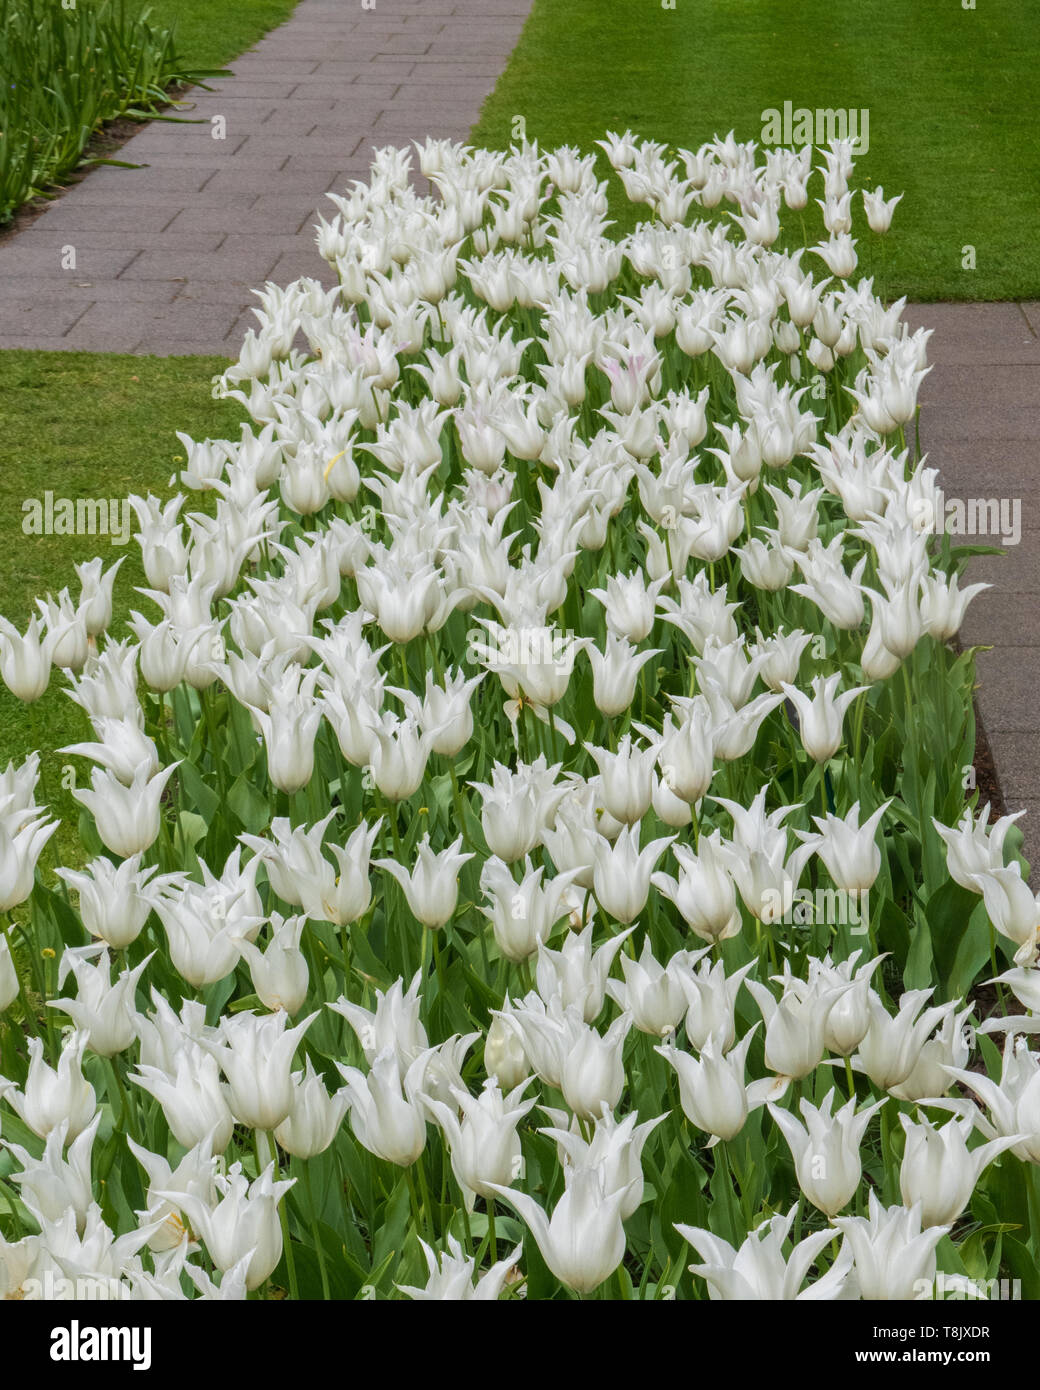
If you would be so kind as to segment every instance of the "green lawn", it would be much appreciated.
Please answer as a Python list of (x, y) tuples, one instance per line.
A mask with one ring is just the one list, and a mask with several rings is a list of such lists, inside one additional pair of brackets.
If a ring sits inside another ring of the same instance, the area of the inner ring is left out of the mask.
[[(113, 635), (129, 638), (124, 619), (132, 607), (154, 620), (159, 610), (133, 590), (145, 583), (137, 542), (115, 546), (107, 536), (24, 535), (22, 502), (52, 492), (55, 498), (125, 498), (130, 494), (172, 496), (167, 485), (182, 452), (175, 431), (187, 432), (195, 438), (236, 438), (245, 413), (235, 402), (212, 400), (211, 377), (225, 368), (225, 359), (137, 357), (82, 353), (0, 351), (0, 433), (4, 441), (0, 491), (0, 612), (24, 631), (36, 597), (68, 585), (75, 600), (79, 591), (73, 564), (101, 555), (107, 565), (126, 556), (117, 578)], [(32, 748), (50, 750), (91, 736), (86, 716), (64, 695), (65, 676), (55, 671), (48, 691), (35, 706), (24, 706), (0, 684), (0, 770), (11, 757), (21, 761)], [(71, 760), (49, 750), (43, 771), (71, 838), (79, 808), (66, 791), (57, 797), (62, 766)], [(200, 510), (201, 494), (192, 494), (187, 510)]]
[[(963, 10), (960, 0), (798, 0), (676, 0), (672, 10), (653, 0), (536, 0), (523, 36), (472, 134), (473, 141), (500, 147), (511, 143), (514, 116), (524, 116), (527, 135), (546, 147), (568, 142), (587, 148), (608, 129), (630, 129), (646, 137), (690, 149), (732, 128), (740, 139), (761, 139), (763, 111), (791, 102), (795, 108), (869, 110), (869, 148), (853, 178), (905, 194), (890, 232), (883, 286), (887, 294), (929, 299), (1002, 299), (1040, 296), (1040, 243), (1035, 234), (1036, 209), (1040, 206), (1040, 142), (1035, 131), (1040, 64), (1035, 0), (977, 0), (977, 9)], [(965, 246), (975, 247), (976, 270), (961, 269)], [(814, 228), (823, 221), (813, 203)]]
[(222, 0), (216, 5), (213, 0), (132, 0), (140, 12), (148, 11), (152, 25), (173, 29), (179, 51), (191, 68), (217, 68), (255, 44), (267, 31), (283, 22), (295, 7), (297, 0)]

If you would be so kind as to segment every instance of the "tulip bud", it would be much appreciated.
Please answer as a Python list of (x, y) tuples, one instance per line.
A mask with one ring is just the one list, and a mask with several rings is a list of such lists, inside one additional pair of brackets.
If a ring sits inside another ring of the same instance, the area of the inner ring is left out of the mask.
[(509, 1028), (497, 1014), (492, 1020), (485, 1039), (484, 1054), (484, 1067), (489, 1078), (494, 1077), (503, 1090), (514, 1090), (530, 1073), (530, 1066), (522, 1042), (513, 1029)]

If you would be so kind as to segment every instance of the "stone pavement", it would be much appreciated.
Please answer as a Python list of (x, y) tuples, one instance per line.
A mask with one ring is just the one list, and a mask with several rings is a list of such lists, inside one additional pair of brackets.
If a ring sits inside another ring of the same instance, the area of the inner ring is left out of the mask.
[[(1033, 866), (1032, 887), (1040, 890), (1040, 302), (915, 305), (904, 315), (912, 325), (934, 328), (928, 351), (934, 366), (921, 387), (921, 441), (930, 465), (938, 467), (948, 506), (953, 499), (991, 499), (1004, 502), (1005, 519), (1013, 522), (1018, 504), (1021, 534), (1003, 555), (972, 558), (967, 580), (993, 584), (970, 603), (961, 635), (963, 644), (991, 647), (977, 656), (977, 701), (1009, 812), (1027, 809), (1020, 823), (1025, 835), (1024, 853)], [(999, 535), (965, 536), (963, 542), (1002, 545)]]
[(149, 123), (117, 155), (145, 169), (99, 168), (69, 190), (21, 233), (0, 245), (0, 348), (69, 349), (163, 354), (210, 353), (236, 357), (246, 328), (254, 325), (252, 289), (309, 275), (331, 284), (330, 269), (315, 251), (312, 228), (319, 210), (329, 217), (335, 209), (323, 195), (367, 174), (372, 148), (431, 136), (464, 139), (520, 34), (532, 0), (371, 0), (302, 0), (287, 22), (230, 65), (235, 76), (189, 94), (197, 124)]

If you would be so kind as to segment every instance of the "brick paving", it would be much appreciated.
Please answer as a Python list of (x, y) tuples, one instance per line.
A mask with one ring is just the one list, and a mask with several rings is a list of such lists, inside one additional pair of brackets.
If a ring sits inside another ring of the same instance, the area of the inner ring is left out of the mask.
[[(964, 644), (991, 648), (977, 656), (977, 702), (1009, 811), (1027, 809), (1020, 823), (1025, 835), (1024, 854), (1033, 866), (1032, 887), (1040, 890), (1040, 455), (1040, 302), (918, 305), (907, 309), (910, 325), (934, 328), (928, 351), (934, 368), (921, 386), (921, 441), (930, 465), (938, 467), (946, 499), (1004, 499), (1009, 508), (1005, 518), (1014, 521), (1013, 503), (1019, 503), (1020, 535), (1000, 556), (972, 557), (968, 570), (968, 582), (984, 581), (994, 586), (973, 599), (960, 636)], [(1003, 545), (999, 536), (964, 536), (964, 543)]]
[(324, 195), (367, 173), (372, 147), (434, 137), (465, 139), (520, 33), (532, 0), (377, 0), (368, 10), (357, 0), (302, 0), (287, 22), (230, 65), (234, 76), (191, 91), (189, 116), (200, 124), (150, 123), (125, 145), (118, 156), (142, 169), (100, 168), (71, 188), (17, 236), (0, 245), (0, 347), (236, 356), (246, 328), (254, 324), (252, 289), (309, 274), (331, 285), (330, 267), (317, 255), (312, 228), (317, 214), (335, 211)]

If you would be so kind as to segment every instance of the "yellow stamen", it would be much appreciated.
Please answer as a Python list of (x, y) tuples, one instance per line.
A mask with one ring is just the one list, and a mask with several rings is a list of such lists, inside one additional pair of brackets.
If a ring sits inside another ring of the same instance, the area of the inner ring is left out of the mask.
[(325, 482), (327, 481), (330, 473), (336, 462), (348, 452), (348, 448), (345, 448), (332, 458), (327, 465), (324, 475)]

